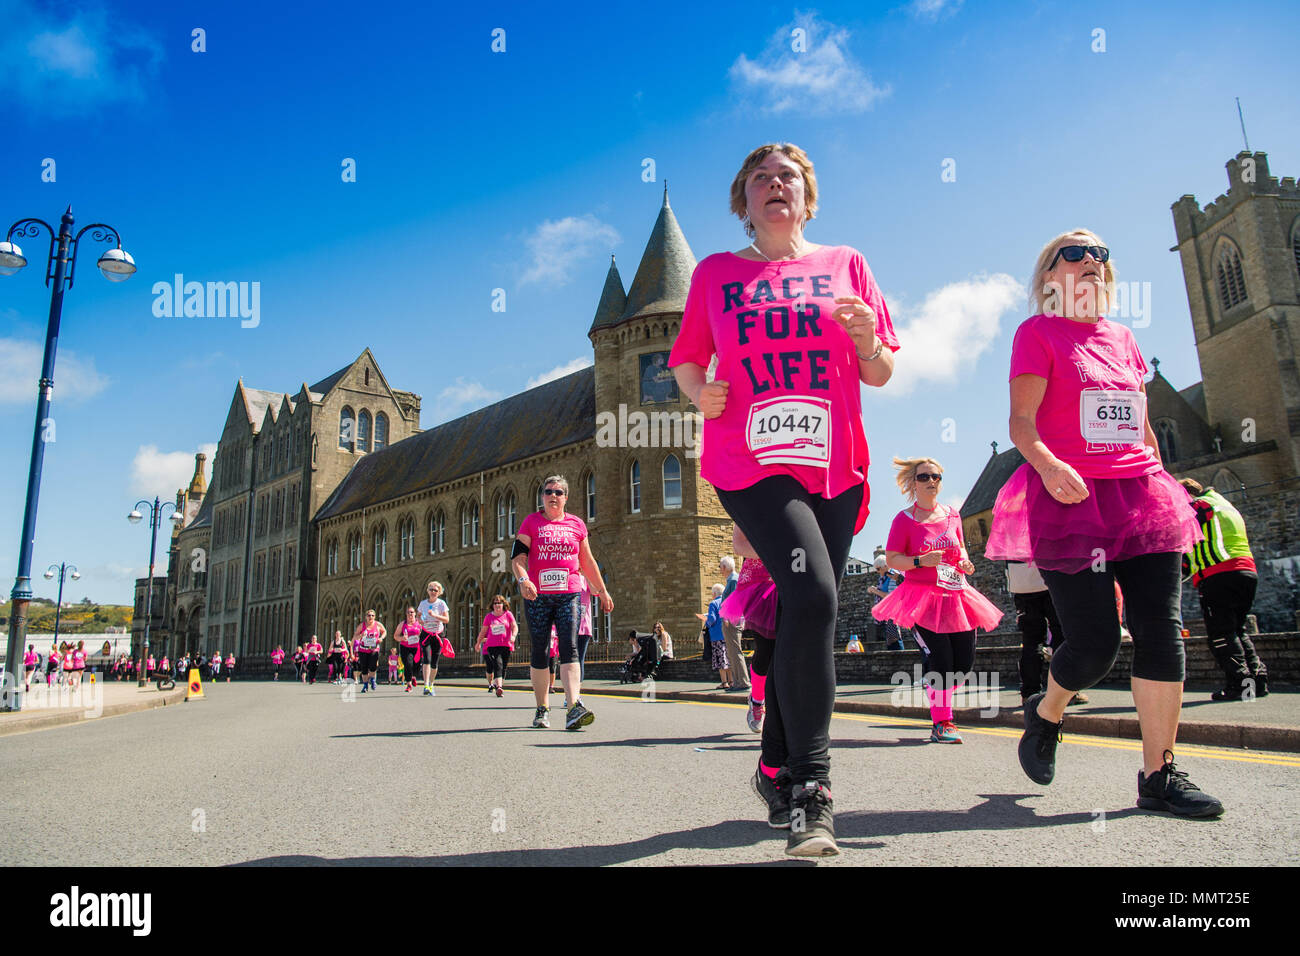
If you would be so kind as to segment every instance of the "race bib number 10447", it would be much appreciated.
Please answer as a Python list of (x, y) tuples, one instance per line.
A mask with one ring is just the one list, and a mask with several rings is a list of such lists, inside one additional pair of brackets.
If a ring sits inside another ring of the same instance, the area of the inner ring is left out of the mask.
[(760, 464), (788, 463), (824, 468), (828, 466), (831, 448), (830, 401), (807, 396), (787, 396), (753, 404), (750, 408), (746, 428), (748, 448)]

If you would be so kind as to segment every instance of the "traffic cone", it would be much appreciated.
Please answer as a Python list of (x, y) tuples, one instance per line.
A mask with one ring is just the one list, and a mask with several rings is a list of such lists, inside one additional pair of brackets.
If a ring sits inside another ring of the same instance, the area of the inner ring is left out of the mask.
[(190, 668), (188, 678), (188, 686), (185, 700), (202, 699), (204, 696), (200, 674), (198, 668)]

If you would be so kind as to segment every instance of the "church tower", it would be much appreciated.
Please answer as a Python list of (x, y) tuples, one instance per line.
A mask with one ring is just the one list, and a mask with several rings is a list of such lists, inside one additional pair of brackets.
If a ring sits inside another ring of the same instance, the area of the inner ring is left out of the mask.
[(1242, 152), (1226, 164), (1229, 191), (1201, 209), (1193, 196), (1186, 194), (1171, 206), (1203, 380), (1205, 417), (1235, 475), (1247, 486), (1274, 481), (1300, 473), (1300, 374), (1297, 364), (1300, 341), (1300, 193), (1295, 179), (1271, 177), (1265, 152)]

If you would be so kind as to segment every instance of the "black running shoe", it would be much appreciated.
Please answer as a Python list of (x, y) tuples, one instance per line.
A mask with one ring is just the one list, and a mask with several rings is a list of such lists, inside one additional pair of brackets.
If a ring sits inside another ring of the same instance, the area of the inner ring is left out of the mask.
[(756, 770), (751, 782), (752, 789), (768, 808), (768, 825), (775, 829), (788, 829), (790, 825), (790, 808), (791, 790), (789, 776), (780, 773), (774, 778), (767, 777), (760, 768)]
[(1060, 740), (1063, 722), (1054, 724), (1039, 716), (1037, 710), (1039, 704), (1045, 695), (1040, 693), (1029, 698), (1024, 704), (1024, 715), (1025, 731), (1018, 745), (1019, 760), (1023, 770), (1034, 782), (1044, 785), (1050, 784), (1054, 778), (1056, 746)]
[(1188, 773), (1175, 770), (1172, 751), (1166, 750), (1163, 755), (1164, 763), (1161, 769), (1147, 778), (1143, 772), (1139, 772), (1139, 795), (1136, 806), (1144, 809), (1166, 811), (1176, 815), (1197, 818), (1218, 817), (1224, 809), (1220, 801), (1202, 791), (1188, 779)]
[(839, 855), (839, 850), (835, 840), (833, 821), (833, 801), (829, 787), (817, 781), (809, 781), (793, 786), (790, 811), (790, 831), (786, 851), (787, 855), (803, 857), (818, 857)]
[(565, 721), (565, 729), (572, 731), (590, 725), (595, 719), (594, 713), (585, 708), (579, 699), (567, 711)]

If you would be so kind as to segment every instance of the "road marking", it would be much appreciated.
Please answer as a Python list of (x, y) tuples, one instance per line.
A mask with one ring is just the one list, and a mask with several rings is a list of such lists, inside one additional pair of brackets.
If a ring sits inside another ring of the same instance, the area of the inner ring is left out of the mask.
[[(1197, 744), (1179, 744), (1179, 755), (1253, 764), (1300, 768), (1300, 756), (1270, 751), (1242, 751)], [(584, 692), (583, 697), (642, 703), (684, 704), (745, 710), (748, 705), (724, 701), (701, 701), (654, 697), (649, 699), (635, 698), (622, 695)], [(1066, 733), (1064, 743), (1141, 753), (1141, 741), (1123, 738), (1107, 738)], [(932, 723), (924, 719), (881, 715), (834, 713), (833, 719), (879, 723), (897, 726), (929, 728)], [(968, 726), (960, 728), (960, 733), (1018, 740), (1023, 731), (1008, 727), (974, 728)], [(532, 694), (531, 690), (520, 689), (514, 692)]]

